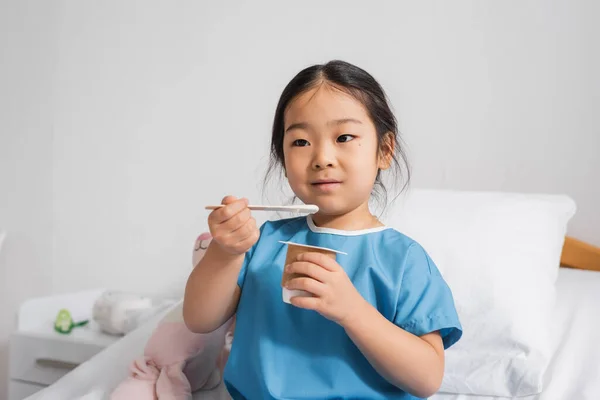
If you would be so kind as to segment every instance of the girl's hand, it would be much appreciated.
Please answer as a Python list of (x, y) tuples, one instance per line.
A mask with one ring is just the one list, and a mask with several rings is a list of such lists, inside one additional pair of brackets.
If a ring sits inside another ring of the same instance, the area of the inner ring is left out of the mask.
[(237, 199), (232, 196), (226, 196), (221, 203), (227, 206), (215, 210), (211, 212), (208, 218), (209, 229), (214, 241), (226, 252), (233, 255), (240, 255), (246, 252), (258, 241), (259, 233), (255, 220), (251, 215), (251, 211), (247, 208), (248, 204), (248, 199)]
[(302, 297), (298, 296), (291, 298), (291, 304), (301, 308), (315, 310), (325, 317), (339, 324), (343, 327), (358, 313), (365, 301), (356, 289), (343, 269), (335, 260), (320, 253), (307, 252), (298, 255), (296, 261), (286, 266), (288, 272), (306, 275), (292, 279), (287, 283), (286, 288), (293, 290), (302, 290), (310, 293), (315, 297)]

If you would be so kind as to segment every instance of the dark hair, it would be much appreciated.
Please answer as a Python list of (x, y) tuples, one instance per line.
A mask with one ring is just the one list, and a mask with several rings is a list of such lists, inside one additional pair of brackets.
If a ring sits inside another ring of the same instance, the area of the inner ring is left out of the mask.
[[(291, 101), (299, 95), (322, 83), (330, 84), (334, 88), (345, 92), (361, 102), (366, 109), (376, 129), (378, 143), (380, 151), (388, 134), (394, 142), (393, 166), (394, 176), (393, 183), (394, 187), (402, 177), (404, 171), (405, 177), (400, 192), (407, 186), (410, 180), (410, 171), (407, 158), (400, 139), (396, 119), (389, 105), (387, 97), (382, 87), (369, 73), (358, 67), (347, 62), (336, 60), (323, 64), (311, 66), (301, 71), (290, 81), (281, 94), (276, 110), (273, 123), (269, 166), (265, 178), (265, 187), (275, 167), (284, 167), (284, 153), (283, 149), (284, 131), (284, 114)], [(378, 171), (372, 195), (379, 201), (383, 201), (383, 209), (387, 203), (388, 193), (381, 179), (381, 171)]]

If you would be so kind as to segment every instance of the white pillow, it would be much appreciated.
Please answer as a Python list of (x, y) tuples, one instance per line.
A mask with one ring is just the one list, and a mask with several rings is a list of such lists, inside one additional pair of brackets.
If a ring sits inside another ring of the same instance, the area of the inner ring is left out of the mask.
[(576, 211), (575, 202), (567, 196), (501, 193), (486, 193), (432, 190), (412, 190), (402, 198), (386, 220), (388, 224), (419, 242), (431, 256), (451, 288), (464, 332), (461, 340), (446, 352), (446, 368), (441, 392), (500, 396), (522, 396), (538, 393), (542, 390), (543, 376), (552, 353), (549, 333), (552, 328), (550, 318), (555, 299), (555, 287), (567, 223)]

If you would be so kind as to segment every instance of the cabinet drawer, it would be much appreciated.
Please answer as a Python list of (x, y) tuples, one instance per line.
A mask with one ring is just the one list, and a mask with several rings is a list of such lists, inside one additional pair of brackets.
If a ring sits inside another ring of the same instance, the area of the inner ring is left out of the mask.
[(9, 383), (8, 400), (22, 400), (38, 392), (46, 387), (46, 386), (31, 383), (11, 380)]
[(83, 342), (74, 342), (70, 340), (65, 340), (60, 337), (46, 337), (20, 333), (10, 336), (9, 369), (10, 378), (45, 385), (50, 385), (79, 365), (104, 349), (101, 345)]

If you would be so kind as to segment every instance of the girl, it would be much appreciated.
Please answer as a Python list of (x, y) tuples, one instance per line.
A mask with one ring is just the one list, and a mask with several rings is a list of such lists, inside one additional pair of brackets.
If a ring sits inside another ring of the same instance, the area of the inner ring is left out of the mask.
[[(399, 168), (400, 149), (397, 126), (383, 90), (371, 75), (355, 66), (339, 60), (303, 69), (284, 89), (275, 113), (271, 143), (272, 166), (281, 165), (295, 195), (306, 204), (315, 204), (320, 208), (316, 215), (264, 223), (259, 231), (247, 206), (249, 201), (228, 196), (222, 200), (226, 206), (211, 213), (208, 220), (213, 239), (204, 257), (189, 277), (184, 300), (184, 320), (194, 332), (212, 332), (236, 313), (236, 326), (232, 350), (225, 371), (224, 380), (233, 399), (411, 399), (428, 397), (440, 388), (444, 369), (444, 350), (456, 342), (462, 333), (451, 292), (430, 257), (417, 242), (381, 223), (369, 210), (369, 200), (376, 186), (381, 186), (380, 172), (391, 167)], [(316, 253), (304, 253), (285, 267), (286, 247), (280, 240), (330, 248), (347, 253), (334, 260)], [(312, 297), (292, 297), (292, 305), (282, 302), (280, 282), (284, 266), (289, 272), (304, 275), (289, 281), (287, 289), (309, 291)]]

